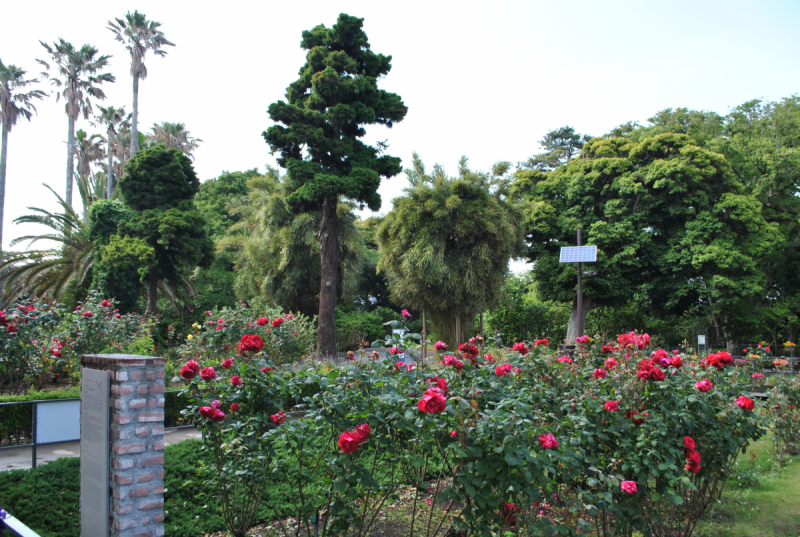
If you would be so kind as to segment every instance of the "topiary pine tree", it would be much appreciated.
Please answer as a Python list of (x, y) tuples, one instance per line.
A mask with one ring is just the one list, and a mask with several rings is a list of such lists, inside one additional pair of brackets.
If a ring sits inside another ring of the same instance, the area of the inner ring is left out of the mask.
[[(213, 243), (208, 235), (205, 219), (195, 207), (193, 199), (199, 188), (199, 181), (192, 166), (191, 160), (178, 149), (168, 149), (160, 144), (138, 152), (126, 165), (126, 175), (119, 180), (119, 188), (126, 206), (132, 210), (132, 214), (118, 225), (117, 236), (110, 237), (109, 246), (104, 249), (103, 261), (109, 265), (129, 265), (132, 259), (138, 259), (142, 265), (138, 268), (146, 275), (148, 283), (148, 300), (146, 314), (150, 315), (157, 312), (157, 293), (159, 279), (178, 283), (181, 270), (192, 269), (196, 266), (208, 266), (213, 260)], [(145, 251), (145, 244), (151, 248), (152, 252)]]
[(322, 24), (302, 34), (301, 48), (308, 51), (305, 64), (300, 71), (300, 77), (287, 88), (286, 99), (271, 104), (268, 110), (271, 119), (278, 124), (268, 128), (263, 134), (272, 151), (281, 153), (277, 163), (288, 170), (291, 193), (286, 201), (295, 211), (323, 210), (320, 234), (321, 256), (321, 281), (318, 326), (318, 351), (323, 356), (335, 355), (337, 349), (334, 313), (340, 248), (338, 233), (337, 208), (340, 197), (366, 205), (373, 210), (380, 209), (381, 201), (377, 191), (382, 177), (390, 178), (401, 171), (400, 158), (381, 154), (386, 146), (380, 143), (376, 147), (365, 144), (359, 139), (367, 133), (362, 125), (380, 124), (389, 127), (405, 118), (407, 108), (398, 95), (378, 89), (377, 80), (391, 70), (391, 57), (372, 52), (363, 27), (363, 19), (341, 14), (333, 27), (329, 29)]

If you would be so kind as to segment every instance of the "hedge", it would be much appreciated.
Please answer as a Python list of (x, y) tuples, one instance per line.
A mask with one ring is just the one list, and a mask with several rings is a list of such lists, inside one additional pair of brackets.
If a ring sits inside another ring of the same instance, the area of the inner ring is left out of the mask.
[[(30, 443), (32, 430), (32, 411), (30, 405), (20, 404), (14, 405), (0, 406), (0, 445), (18, 445)], [(180, 390), (174, 389), (166, 391), (164, 412), (165, 416), (165, 427), (173, 427), (192, 424), (191, 417), (188, 421), (179, 413), (186, 406), (179, 396)], [(40, 400), (67, 399), (80, 397), (80, 388), (71, 388), (73, 389), (44, 392), (32, 391), (24, 395), (0, 396), (0, 403), (22, 402)]]

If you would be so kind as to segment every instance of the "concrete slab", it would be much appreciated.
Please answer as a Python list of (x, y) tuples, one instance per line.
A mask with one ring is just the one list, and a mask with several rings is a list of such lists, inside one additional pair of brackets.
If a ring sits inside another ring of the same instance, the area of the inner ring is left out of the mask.
[[(80, 457), (80, 441), (74, 441), (37, 446), (37, 466), (62, 457)], [(4, 450), (0, 450), (0, 471), (18, 469), (29, 469), (32, 465), (32, 447), (24, 447)], [(188, 439), (199, 439), (203, 436), (195, 427), (190, 428), (172, 429), (165, 430), (164, 439), (166, 446)]]

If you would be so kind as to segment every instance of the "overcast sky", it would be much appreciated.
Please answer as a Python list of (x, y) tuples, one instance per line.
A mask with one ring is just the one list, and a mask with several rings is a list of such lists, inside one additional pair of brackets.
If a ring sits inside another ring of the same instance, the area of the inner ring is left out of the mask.
[[(473, 168), (486, 169), (498, 160), (522, 161), (537, 151), (537, 143), (547, 131), (568, 124), (581, 133), (599, 135), (629, 120), (644, 122), (660, 109), (683, 107), (724, 112), (750, 99), (777, 100), (796, 93), (800, 87), (800, 2), (754, 1), (503, 1), (482, 2), (394, 1), (333, 2), (311, 1), (106, 1), (45, 2), (5, 2), (0, 37), (0, 59), (38, 74), (36, 58), (47, 59), (39, 40), (51, 42), (60, 36), (78, 46), (88, 43), (113, 56), (110, 69), (118, 81), (105, 87), (107, 105), (131, 107), (130, 57), (105, 26), (108, 20), (135, 8), (162, 24), (167, 38), (176, 44), (165, 58), (147, 57), (148, 78), (140, 84), (140, 130), (148, 130), (154, 122), (181, 122), (203, 142), (195, 153), (195, 167), (202, 181), (226, 172), (275, 164), (260, 133), (271, 124), (265, 109), (282, 97), (305, 60), (299, 45), (302, 31), (319, 24), (332, 25), (341, 11), (363, 18), (373, 51), (393, 56), (391, 72), (381, 83), (383, 88), (400, 94), (409, 110), (405, 120), (391, 129), (368, 128), (368, 140), (388, 140), (390, 154), (400, 156), (406, 166), (415, 149), (429, 166), (438, 161), (454, 174), (460, 155), (467, 155)], [(41, 185), (46, 182), (63, 195), (65, 188), (67, 121), (63, 104), (51, 97), (37, 105), (39, 115), (14, 127), (9, 137), (4, 246), (14, 237), (37, 230), (11, 224), (29, 205), (56, 208), (52, 195)], [(390, 210), (392, 198), (399, 196), (407, 181), (401, 176), (382, 182), (383, 212)], [(82, 120), (77, 126), (91, 132), (98, 131)]]

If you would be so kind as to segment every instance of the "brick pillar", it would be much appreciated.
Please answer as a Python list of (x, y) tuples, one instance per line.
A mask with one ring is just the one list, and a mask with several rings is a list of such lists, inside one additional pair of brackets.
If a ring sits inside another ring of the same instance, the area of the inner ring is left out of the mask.
[(110, 375), (109, 484), (110, 504), (110, 537), (159, 537), (164, 535), (163, 519), (164, 463), (164, 423), (165, 359), (145, 356), (120, 355), (85, 355), (80, 359), (83, 367), (108, 371)]

